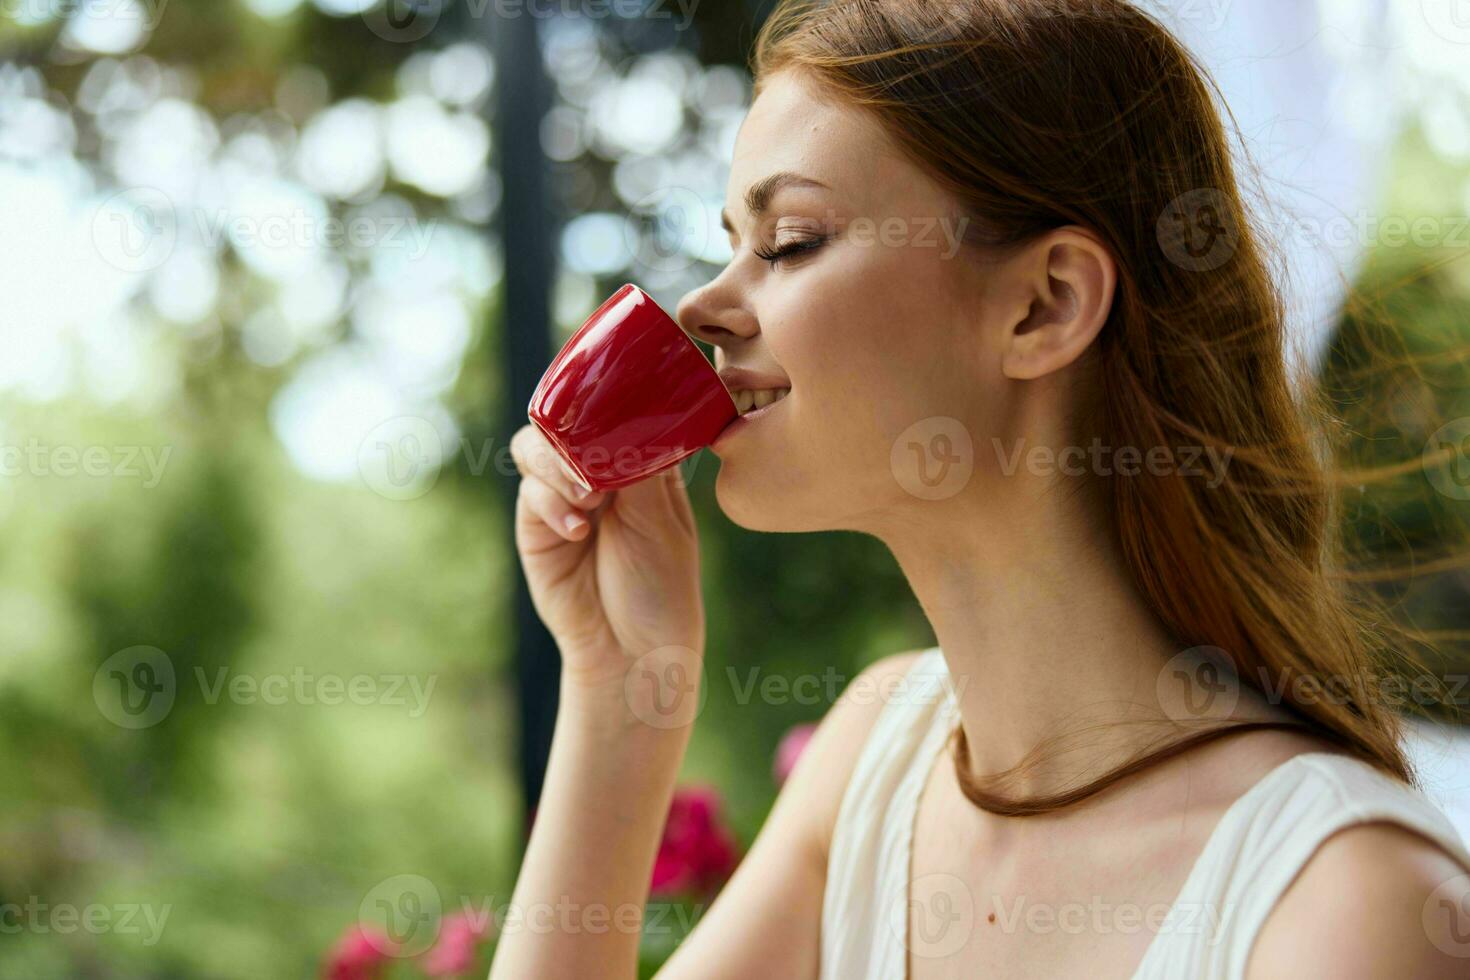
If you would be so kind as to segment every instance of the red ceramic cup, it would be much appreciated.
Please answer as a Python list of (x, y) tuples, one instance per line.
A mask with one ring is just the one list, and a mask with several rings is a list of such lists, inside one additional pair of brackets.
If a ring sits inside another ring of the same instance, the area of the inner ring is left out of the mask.
[(629, 283), (617, 291), (577, 330), (553, 360), (537, 386), (527, 414), (583, 484), (591, 490), (613, 490), (636, 483), (684, 459), (708, 445), (739, 414), (733, 399), (702, 352), (675, 322), (640, 288)]

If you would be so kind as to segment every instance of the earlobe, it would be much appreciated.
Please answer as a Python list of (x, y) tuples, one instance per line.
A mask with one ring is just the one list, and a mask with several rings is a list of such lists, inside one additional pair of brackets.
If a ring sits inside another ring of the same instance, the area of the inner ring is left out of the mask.
[(1116, 280), (1116, 266), (1109, 252), (1094, 236), (1082, 229), (1068, 227), (1048, 233), (1029, 250), (1022, 274), (1027, 283), (1028, 306), (1011, 328), (1001, 365), (1006, 376), (1018, 380), (1033, 380), (1067, 367), (1081, 357), (1105, 324), (1111, 309)]

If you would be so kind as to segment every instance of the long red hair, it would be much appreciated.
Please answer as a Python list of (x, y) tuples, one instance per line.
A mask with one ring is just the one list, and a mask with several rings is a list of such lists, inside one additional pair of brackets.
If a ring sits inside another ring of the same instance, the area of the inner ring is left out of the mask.
[[(1420, 460), (1373, 474), (1334, 468), (1324, 404), (1289, 368), (1284, 303), (1272, 280), (1262, 239), (1252, 231), (1207, 73), (1161, 24), (1125, 0), (792, 0), (779, 6), (757, 37), (753, 58), (757, 89), (779, 71), (800, 71), (828, 95), (871, 111), (900, 149), (964, 204), (981, 247), (1005, 248), (1057, 227), (1079, 225), (1097, 234), (1118, 262), (1115, 304), (1093, 350), (1095, 404), (1078, 444), (1098, 436), (1108, 446), (1199, 446), (1233, 454), (1223, 482), (1213, 487), (1196, 475), (1141, 473), (1097, 480), (1129, 571), (1159, 619), (1185, 644), (1226, 650), (1245, 684), (1268, 682), (1307, 729), (1399, 778), (1412, 780), (1398, 714), (1378, 696), (1383, 674), (1418, 662), (1411, 632), (1396, 630), (1366, 592), (1356, 589), (1334, 529), (1340, 489), (1418, 469)], [(1001, 813), (1039, 813), (1085, 799), (1127, 775), (1198, 743), (1247, 729), (1234, 726), (1193, 733), (1072, 790), (1045, 799), (1016, 801), (973, 785), (964, 787), (976, 804)], [(1227, 247), (1210, 255), (1190, 246), (1190, 223), (1204, 213)], [(1301, 697), (1330, 678), (1334, 697)]]

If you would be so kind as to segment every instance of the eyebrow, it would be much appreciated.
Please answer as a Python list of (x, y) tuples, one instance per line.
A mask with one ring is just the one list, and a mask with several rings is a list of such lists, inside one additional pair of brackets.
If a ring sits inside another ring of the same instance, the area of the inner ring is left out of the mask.
[[(771, 200), (778, 191), (789, 186), (805, 186), (831, 190), (826, 184), (790, 171), (782, 171), (770, 175), (751, 185), (747, 190), (744, 198), (746, 210), (751, 214), (757, 216), (765, 213), (769, 206)], [(733, 224), (730, 218), (728, 210), (721, 210), (721, 225), (727, 233), (734, 234)]]

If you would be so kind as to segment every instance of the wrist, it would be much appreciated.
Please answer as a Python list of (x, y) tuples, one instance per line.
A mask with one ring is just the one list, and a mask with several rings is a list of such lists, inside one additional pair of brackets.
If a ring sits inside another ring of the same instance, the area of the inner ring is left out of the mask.
[(656, 739), (689, 734), (703, 706), (706, 694), (703, 682), (702, 654), (687, 647), (666, 647), (639, 658), (623, 657), (622, 668), (592, 674), (562, 669), (558, 721), (589, 729), (603, 736), (637, 738), (644, 735)]

